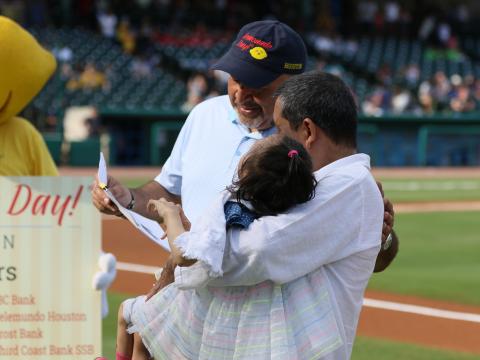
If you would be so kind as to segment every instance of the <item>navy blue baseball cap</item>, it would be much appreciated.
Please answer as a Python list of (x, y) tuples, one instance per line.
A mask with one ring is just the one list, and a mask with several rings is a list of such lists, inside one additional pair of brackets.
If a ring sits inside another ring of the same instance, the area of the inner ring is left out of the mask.
[(236, 39), (227, 53), (222, 56), (211, 68), (224, 71), (228, 73), (243, 85), (253, 88), (260, 88), (270, 83), (283, 74), (299, 74), (305, 71), (307, 55), (306, 47), (300, 35), (287, 25), (281, 22), (272, 20), (266, 20), (249, 23), (241, 28)]

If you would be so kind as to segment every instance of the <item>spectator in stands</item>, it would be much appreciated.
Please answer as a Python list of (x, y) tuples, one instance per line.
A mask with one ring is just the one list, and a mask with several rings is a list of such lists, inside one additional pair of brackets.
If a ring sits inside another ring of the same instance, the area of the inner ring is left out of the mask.
[(449, 96), (452, 89), (451, 85), (448, 79), (443, 71), (437, 71), (434, 75), (432, 83), (431, 94), (438, 110), (441, 111), (448, 108), (449, 100)]
[(186, 102), (182, 106), (182, 111), (189, 112), (195, 106), (207, 98), (209, 87), (208, 81), (205, 75), (201, 73), (196, 73), (190, 77), (187, 83), (187, 98)]
[(472, 90), (472, 95), (477, 105), (477, 109), (478, 107), (480, 110), (480, 79), (475, 79), (472, 85), (471, 84)]
[(72, 61), (73, 57), (73, 52), (69, 46), (63, 46), (61, 47), (55, 47), (52, 49), (52, 53), (53, 53), (57, 60), (63, 63)]
[(319, 33), (312, 35), (313, 38), (312, 41), (314, 48), (320, 55), (325, 55), (334, 52), (334, 42), (331, 37), (325, 34)]
[(475, 81), (475, 78), (473, 74), (465, 74), (463, 80), (464, 84), (470, 88), (473, 89)]
[(328, 58), (330, 55), (334, 55), (336, 57), (344, 57), (350, 59), (355, 55), (358, 50), (358, 42), (351, 38), (345, 39), (339, 34), (333, 33), (329, 34), (325, 33), (312, 33), (308, 35), (307, 42), (311, 44), (318, 54), (324, 58)]
[(391, 109), (392, 113), (396, 114), (400, 114), (406, 111), (411, 109), (412, 103), (412, 97), (410, 92), (406, 89), (398, 85), (393, 87), (393, 92), (391, 102)]
[(402, 73), (402, 77), (404, 80), (405, 84), (408, 88), (412, 89), (417, 86), (418, 82), (420, 78), (420, 69), (418, 65), (414, 63), (411, 63), (405, 67), (401, 73)]
[(67, 84), (66, 88), (67, 87), (68, 89), (68, 83), (73, 79), (79, 80), (78, 79), (79, 72), (75, 71), (77, 66), (72, 66), (72, 64), (67, 62), (64, 63), (60, 65), (60, 75), (61, 79), (65, 81)]
[(424, 114), (433, 115), (436, 110), (435, 104), (433, 98), (430, 93), (431, 92), (425, 91), (419, 91), (419, 102), (422, 114), (423, 113)]
[(54, 112), (50, 111), (49, 111), (45, 119), (43, 126), (41, 130), (44, 132), (50, 133), (54, 133), (58, 131), (58, 120), (57, 116)]
[(385, 20), (386, 28), (389, 33), (396, 33), (398, 29), (398, 24), (400, 17), (400, 6), (397, 1), (389, 1), (385, 3), (384, 8), (384, 16)]
[(116, 33), (117, 40), (119, 41), (122, 46), (123, 51), (129, 54), (131, 54), (135, 51), (136, 47), (136, 36), (130, 25), (130, 21), (126, 18), (122, 18), (117, 30)]
[(438, 41), (439, 45), (444, 48), (447, 48), (450, 41), (451, 36), (452, 36), (451, 32), (451, 28), (448, 22), (444, 20), (439, 22), (436, 29)]
[(355, 39), (351, 38), (349, 38), (345, 40), (343, 44), (344, 45), (343, 50), (344, 55), (348, 58), (352, 58), (357, 52), (359, 47), (358, 43)]
[(97, 69), (94, 63), (89, 62), (85, 65), (84, 69), (77, 78), (71, 78), (66, 85), (68, 90), (75, 90), (79, 89), (90, 90), (101, 88), (105, 90), (108, 89), (109, 85), (106, 75), (101, 71)]
[(132, 77), (137, 80), (144, 79), (149, 77), (152, 75), (153, 67), (151, 63), (147, 57), (143, 55), (139, 55), (134, 58), (131, 64), (131, 69), (130, 67)]
[(359, 29), (362, 33), (364, 31), (368, 33), (373, 31), (374, 28), (375, 16), (378, 10), (378, 6), (376, 2), (371, 0), (364, 0), (358, 2), (357, 9), (357, 14), (359, 25)]
[(86, 89), (93, 89), (103, 87), (106, 85), (106, 78), (103, 72), (99, 71), (93, 63), (87, 63), (84, 70), (80, 76), (79, 80), (80, 86)]
[(391, 68), (389, 64), (384, 62), (376, 72), (376, 78), (378, 82), (384, 86), (388, 87), (392, 84), (393, 80), (393, 76)]
[(475, 110), (476, 106), (475, 102), (472, 96), (469, 88), (465, 85), (461, 83), (456, 89), (450, 101), (450, 109), (456, 112), (462, 112), (462, 113), (471, 111)]
[(453, 74), (450, 78), (450, 83), (453, 89), (452, 90), (449, 94), (450, 97), (453, 97), (455, 93), (459, 86), (463, 84), (463, 80), (461, 76), (458, 74)]
[(388, 100), (386, 98), (386, 91), (383, 87), (379, 87), (362, 103), (362, 110), (365, 115), (372, 116), (380, 116), (384, 115), (385, 111), (389, 109), (387, 108), (388, 104)]
[(109, 7), (105, 12), (101, 11), (97, 14), (97, 19), (99, 28), (102, 35), (107, 38), (114, 39), (115, 35), (115, 32), (118, 20), (117, 16), (113, 12)]

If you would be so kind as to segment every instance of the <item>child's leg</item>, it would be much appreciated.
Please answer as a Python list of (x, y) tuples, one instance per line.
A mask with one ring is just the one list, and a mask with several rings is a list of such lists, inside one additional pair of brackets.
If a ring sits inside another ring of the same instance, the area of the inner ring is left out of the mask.
[(122, 303), (119, 308), (118, 314), (117, 327), (117, 341), (116, 346), (117, 360), (127, 360), (131, 359), (133, 351), (133, 347), (134, 343), (133, 334), (128, 334), (127, 329), (128, 325), (123, 315), (123, 310), (124, 304)]
[(150, 355), (148, 351), (144, 345), (142, 340), (139, 334), (137, 333), (133, 334), (134, 338), (133, 353), (132, 360), (147, 360), (151, 359)]
[(131, 357), (127, 357), (122, 355), (118, 353), (116, 353), (116, 360), (132, 360), (132, 358)]

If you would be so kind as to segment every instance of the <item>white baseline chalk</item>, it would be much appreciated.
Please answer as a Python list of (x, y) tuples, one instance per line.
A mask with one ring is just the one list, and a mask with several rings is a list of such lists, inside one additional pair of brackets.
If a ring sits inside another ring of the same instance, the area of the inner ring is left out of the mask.
[[(480, 314), (469, 313), (445, 310), (441, 309), (415, 305), (365, 298), (362, 306), (387, 310), (427, 316), (469, 322), (480, 323)], [(148, 274), (153, 275), (160, 267), (149, 266), (131, 263), (117, 262), (117, 270)]]
[(408, 313), (421, 315), (440, 318), (473, 322), (480, 323), (480, 314), (468, 313), (445, 310), (434, 308), (422, 306), (407, 304), (393, 302), (373, 299), (365, 298), (363, 304), (365, 307), (369, 307), (388, 310)]

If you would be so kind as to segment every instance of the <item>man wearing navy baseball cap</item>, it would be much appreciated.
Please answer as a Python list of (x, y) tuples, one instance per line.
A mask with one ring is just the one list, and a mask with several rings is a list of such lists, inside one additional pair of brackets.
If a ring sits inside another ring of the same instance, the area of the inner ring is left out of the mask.
[(307, 55), (306, 49), (302, 39), (295, 31), (285, 24), (278, 21), (267, 20), (254, 22), (246, 25), (241, 29), (230, 49), (212, 68), (225, 71), (245, 86), (253, 88), (260, 88), (272, 82), (283, 74), (292, 75), (304, 72)]
[(290, 76), (304, 72), (306, 66), (307, 52), (303, 41), (299, 34), (282, 22), (271, 20), (248, 23), (239, 32), (229, 51), (213, 65), (212, 69), (225, 71), (231, 76), (228, 82), (228, 93), (231, 104), (236, 112), (241, 123), (251, 130), (264, 130), (270, 128), (273, 124), (273, 91)]

